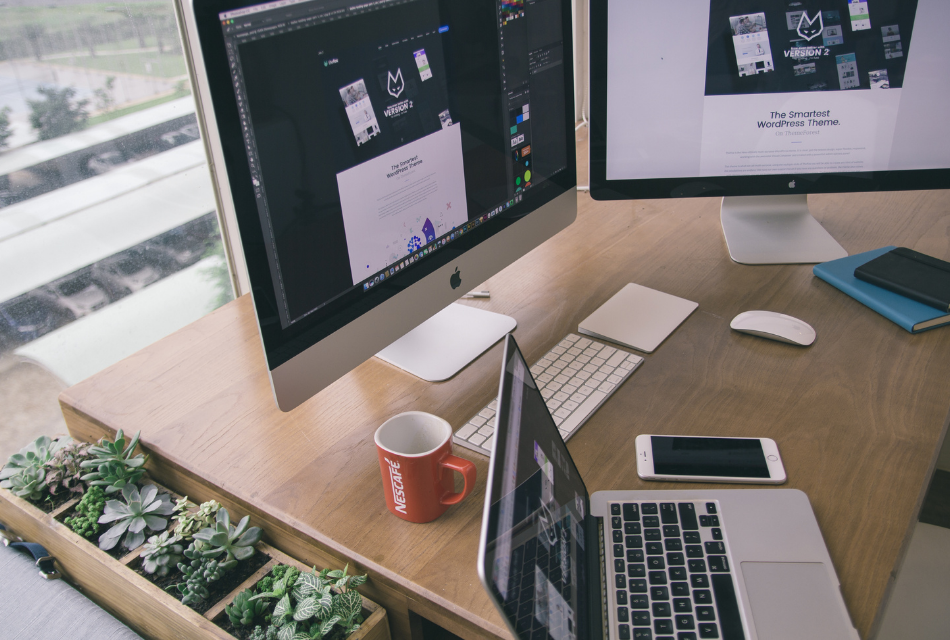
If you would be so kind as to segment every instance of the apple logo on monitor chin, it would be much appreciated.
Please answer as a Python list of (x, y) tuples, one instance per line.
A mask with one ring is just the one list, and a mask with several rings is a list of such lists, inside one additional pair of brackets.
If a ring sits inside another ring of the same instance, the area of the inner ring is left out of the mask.
[(794, 189), (796, 184), (795, 180), (793, 180), (788, 183), (789, 188)]
[(455, 271), (450, 277), (450, 284), (453, 289), (457, 289), (461, 284), (461, 277), (457, 266)]

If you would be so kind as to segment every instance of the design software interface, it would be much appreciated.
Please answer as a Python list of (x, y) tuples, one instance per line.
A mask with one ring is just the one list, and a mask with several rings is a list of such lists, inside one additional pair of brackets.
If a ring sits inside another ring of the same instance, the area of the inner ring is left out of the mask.
[[(283, 328), (355, 289), (365, 292), (522, 200), (536, 184), (567, 166), (567, 151), (559, 131), (565, 114), (563, 96), (561, 9), (557, 0), (501, 0), (496, 3), (497, 37), (493, 43), (473, 43), (450, 0), (377, 0), (372, 2), (283, 0), (220, 14), (252, 181)], [(477, 57), (479, 47), (492, 48), (491, 55)]]

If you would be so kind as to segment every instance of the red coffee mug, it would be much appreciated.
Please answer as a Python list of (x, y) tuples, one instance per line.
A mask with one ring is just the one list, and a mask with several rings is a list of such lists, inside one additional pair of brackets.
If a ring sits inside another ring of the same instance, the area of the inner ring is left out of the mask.
[[(436, 416), (424, 412), (412, 411), (394, 416), (381, 425), (374, 434), (382, 475), (385, 500), (390, 511), (398, 517), (416, 523), (430, 522), (443, 514), (449, 506), (461, 502), (475, 487), (476, 469), (473, 463), (451, 454), (452, 429), (448, 422)], [(454, 477), (452, 470), (461, 473), (465, 481), (462, 493), (454, 493)]]

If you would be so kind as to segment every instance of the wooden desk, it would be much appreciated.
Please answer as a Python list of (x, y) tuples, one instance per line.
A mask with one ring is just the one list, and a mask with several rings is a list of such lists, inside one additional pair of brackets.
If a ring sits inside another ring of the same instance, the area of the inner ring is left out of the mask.
[[(568, 444), (589, 490), (663, 488), (636, 478), (633, 437), (641, 432), (770, 437), (779, 442), (791, 486), (809, 495), (842, 584), (845, 600), (862, 638), (874, 634), (943, 440), (950, 406), (950, 328), (913, 336), (812, 275), (811, 266), (741, 266), (729, 260), (719, 225), (719, 201), (710, 199), (601, 203), (580, 193), (577, 223), (484, 285), (492, 299), (465, 303), (513, 315), (518, 321), (517, 338), (531, 363), (624, 285), (632, 281), (699, 302), (699, 306)], [(373, 439), (375, 428), (391, 415), (407, 410), (431, 411), (458, 426), (496, 394), (501, 351), (498, 345), (454, 378), (441, 384), (424, 383), (373, 358), (290, 414), (279, 413), (272, 399), (250, 301), (246, 296), (61, 394), (61, 403), (72, 435), (89, 441), (118, 430), (141, 431), (153, 472), (175, 489), (202, 501), (214, 496), (239, 513), (250, 512), (265, 529), (270, 542), (307, 562), (338, 566), (347, 560), (372, 576), (366, 595), (387, 607), (396, 637), (410, 636), (414, 611), (465, 638), (510, 636), (477, 580), (475, 560), (488, 460), (462, 449), (456, 453), (475, 461), (480, 479), (472, 496), (433, 524), (417, 525), (398, 520), (386, 511)], [(950, 195), (946, 192), (813, 196), (811, 211), (851, 254), (894, 243), (950, 260)], [(816, 328), (818, 339), (811, 348), (799, 348), (731, 332), (729, 320), (748, 309), (768, 309), (800, 317)]]

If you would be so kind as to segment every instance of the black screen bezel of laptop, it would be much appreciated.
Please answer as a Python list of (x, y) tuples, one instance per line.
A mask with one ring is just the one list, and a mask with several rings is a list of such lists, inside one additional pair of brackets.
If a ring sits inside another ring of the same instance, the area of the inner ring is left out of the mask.
[[(253, 188), (219, 13), (263, 3), (244, 0), (193, 0), (193, 12), (212, 102), (204, 107), (216, 124), (224, 158), (223, 174), (229, 185), (268, 368), (274, 370), (312, 346), (446, 265), (457, 260), (463, 254), (534, 212), (576, 186), (576, 155), (573, 128), (565, 121), (567, 168), (535, 185), (520, 202), (446, 245), (438, 251), (368, 291), (354, 288), (282, 330), (272, 276)], [(564, 47), (563, 55), (565, 114), (574, 114), (572, 47)], [(562, 19), (564, 42), (571, 41), (571, 3), (562, 0)], [(495, 25), (495, 0), (478, 0), (485, 4), (482, 28), (487, 28), (488, 18)], [(490, 17), (487, 10), (489, 4), (492, 10)]]
[[(489, 579), (492, 569), (486, 556), (488, 541), (498, 537), (489, 531), (492, 522), (489, 516), (494, 495), (501, 484), (504, 466), (496, 463), (500, 454), (504, 455), (506, 427), (502, 417), (508, 415), (513, 377), (509, 372), (508, 364), (512, 357), (521, 358), (528, 376), (532, 375), (512, 333), (505, 337), (505, 344), (501, 370), (493, 447), (486, 484), (482, 530), (479, 543), (478, 570), (480, 578), (492, 602), (514, 636), (526, 640), (519, 635), (514, 623), (509, 618), (493, 591)], [(604, 569), (603, 565), (601, 519), (592, 515), (590, 508), (590, 495), (578, 471), (577, 476), (584, 488), (583, 496), (586, 510), (584, 526), (587, 543), (585, 547), (588, 576), (587, 603), (589, 615), (586, 636), (577, 635), (578, 640), (604, 640), (605, 595), (602, 591)], [(550, 432), (551, 437), (563, 445), (563, 453), (573, 462), (569, 452), (563, 442), (555, 424), (548, 413), (549, 420), (541, 427)]]

